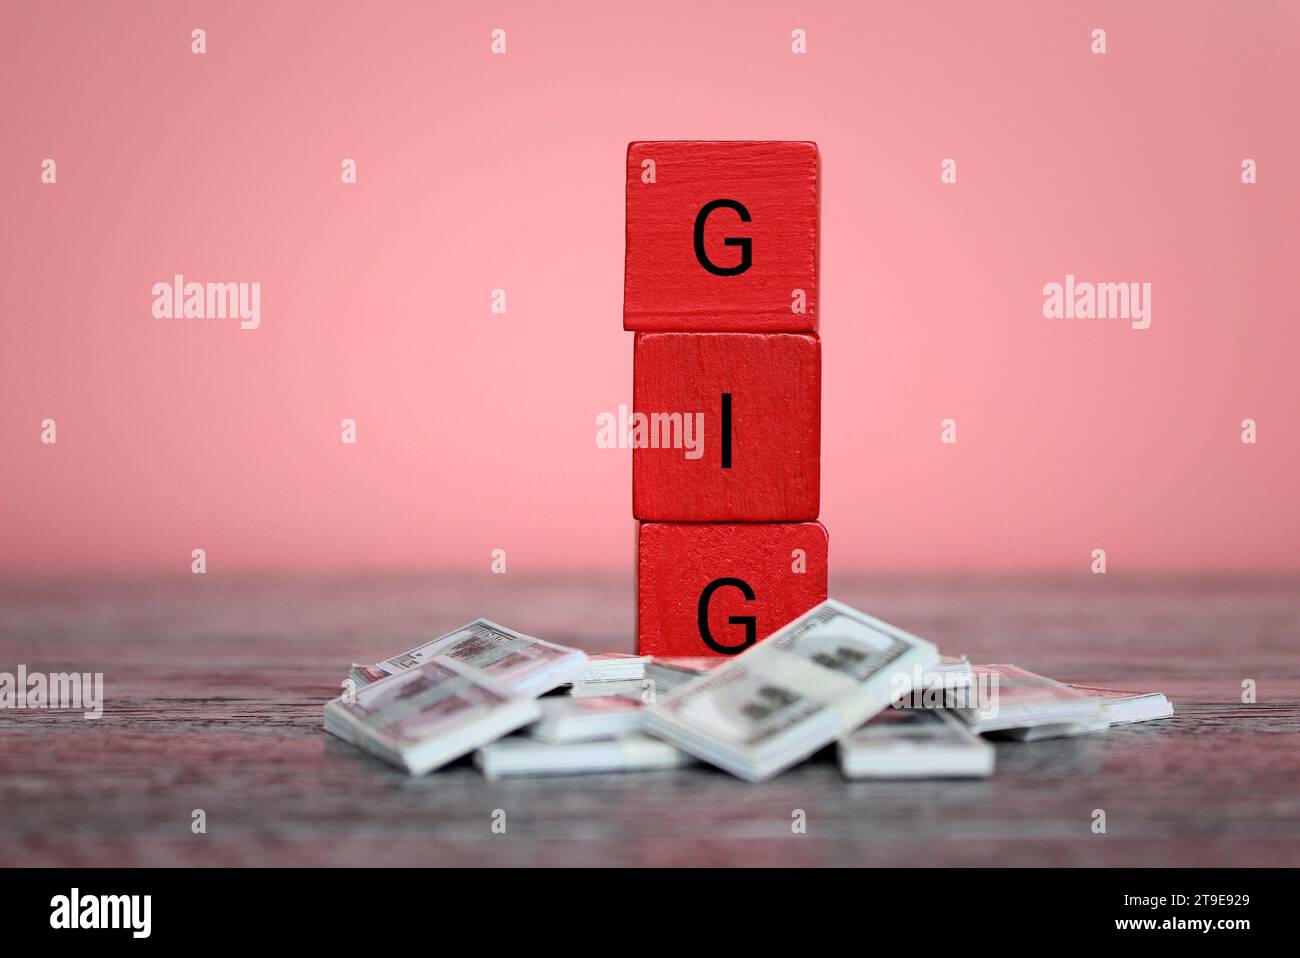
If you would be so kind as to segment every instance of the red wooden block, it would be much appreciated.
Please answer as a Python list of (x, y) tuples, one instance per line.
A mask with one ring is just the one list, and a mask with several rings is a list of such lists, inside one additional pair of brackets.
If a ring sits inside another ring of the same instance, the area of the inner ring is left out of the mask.
[(827, 532), (820, 522), (801, 523), (641, 523), (638, 530), (637, 651), (644, 655), (685, 656), (736, 654), (827, 598)]
[(633, 513), (638, 519), (664, 521), (740, 521), (769, 522), (813, 520), (819, 515), (820, 451), (820, 341), (815, 335), (778, 333), (639, 333), (635, 338), (632, 431), (633, 453)]
[(654, 141), (629, 143), (627, 163), (624, 329), (642, 331), (816, 331), (817, 325), (818, 271), (818, 148), (813, 142), (697, 141)]

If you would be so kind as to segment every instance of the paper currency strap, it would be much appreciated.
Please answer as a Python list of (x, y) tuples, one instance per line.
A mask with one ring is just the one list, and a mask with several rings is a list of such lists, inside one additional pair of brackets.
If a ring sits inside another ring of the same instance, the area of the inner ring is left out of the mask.
[(826, 607), (812, 613), (791, 624), (781, 635), (777, 636), (775, 644), (779, 647), (785, 647), (792, 644), (801, 636), (812, 629), (822, 626), (843, 615), (834, 608)]

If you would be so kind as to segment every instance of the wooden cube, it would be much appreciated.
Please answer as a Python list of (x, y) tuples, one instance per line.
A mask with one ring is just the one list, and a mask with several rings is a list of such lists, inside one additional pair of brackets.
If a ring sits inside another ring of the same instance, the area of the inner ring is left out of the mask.
[(630, 143), (627, 158), (624, 329), (642, 331), (816, 331), (818, 287), (819, 154), (815, 143), (775, 141), (649, 141)]
[(674, 656), (730, 655), (738, 653), (827, 598), (827, 532), (820, 522), (794, 523), (639, 523), (637, 550), (637, 649), (639, 654)]
[[(820, 457), (820, 341), (815, 335), (776, 333), (638, 333), (634, 345), (633, 462), (633, 513), (640, 520), (790, 522), (816, 519), (819, 513)], [(645, 426), (638, 437), (637, 424)]]

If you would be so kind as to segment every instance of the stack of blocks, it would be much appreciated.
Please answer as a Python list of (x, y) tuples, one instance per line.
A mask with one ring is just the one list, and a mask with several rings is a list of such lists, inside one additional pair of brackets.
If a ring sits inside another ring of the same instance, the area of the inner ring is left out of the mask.
[[(634, 332), (634, 427), (643, 413), (644, 436), (633, 435), (633, 510), (637, 523), (637, 634), (640, 654), (675, 656), (735, 655), (827, 597), (827, 533), (819, 518), (821, 344), (818, 335), (819, 154), (814, 142), (659, 142), (631, 142), (627, 157), (624, 328)], [(690, 433), (696, 422), (703, 426), (703, 436)]]

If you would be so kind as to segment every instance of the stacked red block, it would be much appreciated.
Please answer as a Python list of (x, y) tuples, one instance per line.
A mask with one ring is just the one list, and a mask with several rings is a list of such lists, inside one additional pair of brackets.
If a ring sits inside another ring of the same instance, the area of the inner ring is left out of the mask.
[(630, 143), (627, 158), (624, 329), (634, 331), (633, 513), (637, 520), (638, 649), (641, 654), (692, 656), (737, 653), (827, 597), (827, 534), (819, 521), (821, 343), (817, 334), (819, 161), (816, 144), (803, 142), (659, 142)]

